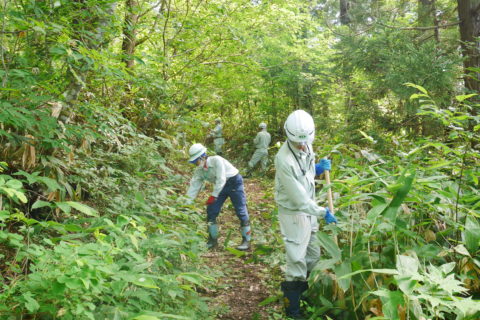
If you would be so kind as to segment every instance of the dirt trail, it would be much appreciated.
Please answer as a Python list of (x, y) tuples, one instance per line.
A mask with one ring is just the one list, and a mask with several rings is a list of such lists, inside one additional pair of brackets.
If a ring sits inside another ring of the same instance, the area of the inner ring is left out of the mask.
[[(253, 263), (247, 261), (251, 259), (256, 246), (254, 241), (252, 247), (245, 256), (238, 257), (224, 248), (224, 241), (228, 241), (227, 247), (235, 247), (240, 241), (239, 222), (228, 199), (218, 219), (220, 231), (219, 242), (219, 248), (214, 251), (209, 251), (203, 256), (208, 267), (222, 273), (214, 289), (204, 294), (211, 299), (210, 306), (215, 309), (220, 310), (217, 319), (247, 320), (258, 319), (269, 319), (268, 313), (274, 309), (280, 311), (279, 303), (270, 304), (266, 307), (260, 307), (259, 303), (269, 297), (277, 294), (276, 289), (272, 287), (272, 275), (280, 270), (272, 270), (271, 266), (261, 262)], [(259, 181), (254, 179), (247, 179), (244, 184), (248, 200), (250, 218), (252, 222), (253, 241), (256, 237), (255, 233), (259, 230), (253, 224), (264, 223), (272, 223), (262, 218), (261, 212), (263, 207), (272, 203), (273, 199), (265, 194), (265, 189), (261, 187)]]

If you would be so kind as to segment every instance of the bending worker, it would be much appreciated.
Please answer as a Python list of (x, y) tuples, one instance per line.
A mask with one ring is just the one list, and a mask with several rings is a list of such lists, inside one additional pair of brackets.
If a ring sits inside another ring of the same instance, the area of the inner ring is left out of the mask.
[(222, 119), (219, 118), (215, 119), (215, 128), (210, 132), (209, 136), (213, 138), (214, 146), (214, 150), (217, 155), (222, 155), (222, 148), (225, 141), (223, 137), (222, 130), (221, 120)]
[(271, 140), (271, 136), (266, 129), (267, 125), (263, 122), (259, 124), (260, 130), (253, 141), (256, 149), (251, 159), (248, 164), (248, 172), (245, 178), (250, 177), (253, 169), (258, 162), (261, 161), (261, 167), (264, 172), (267, 166), (268, 158), (268, 148), (270, 144)]
[(327, 208), (317, 205), (315, 198), (315, 176), (321, 174), (325, 170), (330, 170), (331, 164), (329, 160), (323, 159), (315, 165), (315, 155), (312, 148), (315, 132), (314, 119), (306, 112), (302, 110), (297, 110), (289, 115), (284, 125), (287, 138), (275, 157), (276, 174), (275, 179), (275, 197), (278, 207), (278, 216), (286, 252), (286, 268), (285, 281), (280, 284), (284, 295), (286, 315), (293, 318), (301, 318), (300, 307), (300, 298), (302, 294), (308, 287), (307, 278), (320, 258), (320, 247), (316, 234), (319, 225), (316, 217), (323, 217), (327, 224), (337, 221)]
[(189, 162), (197, 166), (196, 167), (187, 192), (187, 196), (192, 201), (196, 198), (205, 181), (210, 181), (213, 185), (213, 190), (206, 203), (207, 207), (208, 241), (206, 246), (210, 249), (215, 248), (218, 243), (218, 226), (216, 220), (226, 199), (229, 197), (234, 207), (236, 214), (240, 221), (240, 229), (242, 237), (242, 243), (236, 248), (239, 250), (248, 250), (251, 238), (251, 233), (248, 210), (246, 204), (246, 196), (244, 190), (243, 179), (238, 170), (228, 161), (220, 156), (207, 156), (206, 151), (208, 150), (201, 144), (197, 143), (192, 145), (189, 150)]

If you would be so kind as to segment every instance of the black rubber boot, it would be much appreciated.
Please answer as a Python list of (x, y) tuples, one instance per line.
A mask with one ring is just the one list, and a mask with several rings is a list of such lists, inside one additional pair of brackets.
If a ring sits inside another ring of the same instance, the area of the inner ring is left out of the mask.
[(300, 299), (304, 291), (307, 290), (308, 286), (307, 282), (303, 281), (286, 281), (281, 283), (281, 289), (284, 295), (284, 300), (285, 312), (287, 316), (291, 318), (300, 320), (301, 319), (305, 319), (302, 314), (300, 310)]

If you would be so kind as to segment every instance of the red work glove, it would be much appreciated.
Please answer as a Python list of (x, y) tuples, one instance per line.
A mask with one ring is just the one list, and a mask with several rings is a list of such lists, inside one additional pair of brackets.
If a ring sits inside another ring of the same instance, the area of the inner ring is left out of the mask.
[(215, 203), (216, 199), (216, 197), (212, 196), (210, 196), (207, 201), (206, 204), (206, 205), (210, 205), (214, 203)]

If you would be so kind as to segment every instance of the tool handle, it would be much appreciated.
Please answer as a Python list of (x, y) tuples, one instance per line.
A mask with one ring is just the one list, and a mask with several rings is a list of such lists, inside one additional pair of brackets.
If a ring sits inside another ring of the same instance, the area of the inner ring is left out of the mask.
[[(333, 198), (332, 193), (331, 186), (330, 186), (327, 191), (328, 206), (330, 211), (332, 214), (333, 215), (335, 214), (333, 204)], [(325, 173), (325, 178), (327, 185), (330, 185), (331, 183), (330, 178), (330, 174), (329, 170), (325, 170), (324, 175)]]
[[(332, 215), (334, 215), (333, 198), (332, 193), (331, 186), (330, 186), (327, 192), (327, 196), (329, 209)], [(327, 185), (330, 185), (331, 181), (330, 180), (330, 174), (329, 170), (325, 170), (324, 175), (325, 173), (325, 178)], [(334, 241), (338, 246), (338, 240), (337, 235), (334, 235)]]

